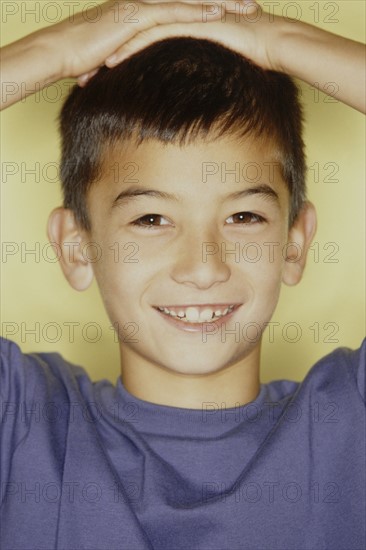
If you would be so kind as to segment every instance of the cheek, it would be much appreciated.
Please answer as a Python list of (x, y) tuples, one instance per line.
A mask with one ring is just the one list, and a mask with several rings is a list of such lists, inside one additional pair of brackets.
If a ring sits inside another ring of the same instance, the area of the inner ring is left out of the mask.
[(271, 233), (267, 238), (254, 239), (241, 245), (240, 252), (240, 262), (244, 271), (255, 280), (257, 284), (269, 286), (273, 285), (276, 286), (281, 279), (285, 261), (284, 256), (286, 249), (286, 241), (283, 232), (276, 234)]
[(242, 250), (241, 268), (243, 275), (243, 279), (247, 281), (251, 304), (250, 311), (250, 315), (257, 319), (258, 322), (267, 321), (272, 315), (276, 307), (279, 297), (281, 288), (283, 271), (285, 263), (283, 256), (283, 250), (285, 246), (285, 242), (281, 239), (272, 238), (267, 240), (246, 245)]
[(276, 304), (278, 299), (282, 280), (282, 261), (280, 265), (274, 262), (270, 263), (267, 261), (258, 261), (251, 269), (250, 277), (252, 282), (252, 287), (256, 302), (272, 308), (273, 304)]
[(93, 264), (94, 275), (106, 310), (109, 316), (113, 321), (117, 321), (123, 317), (130, 317), (135, 315), (134, 311), (138, 305), (144, 298), (144, 294), (154, 276), (156, 271), (157, 259), (156, 254), (152, 259), (148, 261), (141, 252), (141, 247), (136, 242), (128, 240), (121, 242), (104, 240), (101, 245), (102, 253), (99, 261)]
[(93, 272), (104, 304), (109, 317), (116, 321), (116, 313), (128, 305), (128, 297), (132, 295), (136, 280), (136, 273), (139, 263), (133, 263), (134, 257), (133, 258), (134, 249), (131, 247), (125, 247), (119, 243), (107, 239), (99, 241), (101, 253), (99, 261), (92, 264)]

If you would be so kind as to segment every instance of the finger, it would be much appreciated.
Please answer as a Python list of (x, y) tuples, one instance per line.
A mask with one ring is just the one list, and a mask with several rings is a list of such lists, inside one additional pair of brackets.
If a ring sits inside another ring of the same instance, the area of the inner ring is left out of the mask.
[[(204, 0), (204, 2), (197, 2), (197, 0), (181, 0), (179, 2), (194, 5), (201, 4), (202, 6), (206, 5), (211, 6), (211, 10), (212, 9), (219, 6), (229, 12), (237, 12), (241, 7), (245, 7), (245, 12), (256, 11), (259, 5), (256, 0), (228, 0), (212, 1), (212, 2)], [(173, 0), (143, 0), (144, 3), (151, 4), (171, 3)]]
[[(203, 14), (207, 14), (212, 19), (217, 19), (221, 17), (223, 10), (224, 2), (222, 2), (222, 7), (219, 3), (211, 2), (183, 1), (173, 2), (170, 0), (160, 0), (156, 2), (152, 0), (134, 3), (138, 9), (133, 21), (139, 23), (138, 32), (156, 24), (164, 24), (197, 21), (202, 21)], [(126, 7), (126, 3), (118, 5), (118, 10), (122, 12)], [(124, 20), (127, 24), (126, 15), (124, 14)]]
[[(223, 7), (217, 3), (213, 2), (206, 2), (203, 4), (195, 2), (191, 4), (182, 2), (172, 2), (169, 0), (163, 0), (152, 7), (149, 12), (144, 11), (144, 18), (139, 20), (139, 26), (134, 28), (134, 32), (127, 39), (125, 43), (112, 54), (106, 58), (105, 63), (109, 68), (121, 62), (121, 52), (127, 43), (143, 32), (158, 26), (164, 26), (176, 23), (191, 23), (215, 21), (221, 18), (224, 12)], [(149, 0), (149, 2), (140, 2), (145, 5), (145, 9), (147, 3), (154, 4), (153, 0)], [(146, 45), (149, 44), (152, 40), (149, 42), (141, 42)]]
[(189, 28), (186, 24), (183, 28), (180, 24), (174, 24), (170, 25), (165, 25), (163, 28), (159, 27), (154, 27), (145, 32), (141, 32), (122, 46), (111, 56), (106, 59), (105, 63), (108, 67), (112, 67), (120, 63), (125, 59), (154, 42), (166, 38), (180, 36), (192, 36), (189, 31)]
[(77, 82), (80, 87), (84, 87), (91, 78), (98, 72), (100, 67), (98, 67), (98, 68), (94, 70), (79, 76), (77, 79)]
[[(232, 10), (238, 9), (238, 5), (245, 3), (256, 4), (255, 0), (211, 0), (213, 1), (207, 0), (198, 1), (196, 0), (179, 0), (180, 3), (194, 5), (200, 5), (201, 8), (206, 6), (212, 9), (217, 7), (224, 8)], [(143, 3), (150, 4), (171, 4), (173, 0), (143, 0)]]
[[(157, 24), (181, 23), (195, 21), (200, 22), (208, 20), (216, 20), (220, 18), (224, 12), (224, 2), (219, 3), (217, 2), (172, 2), (168, 0), (163, 0), (163, 2), (159, 2), (159, 4), (154, 6), (153, 17)], [(154, 11), (158, 9), (156, 13)], [(229, 3), (234, 4), (234, 2)], [(169, 7), (166, 6), (167, 3)]]
[(257, 1), (256, 3), (256, 0), (244, 0), (244, 5), (246, 12), (246, 13), (251, 14), (255, 12), (259, 9), (259, 5)]
[(229, 1), (221, 3), (226, 12), (238, 14), (239, 13), (244, 16), (248, 14), (249, 16), (256, 12), (260, 7), (256, 0), (241, 0), (240, 2), (237, 0), (235, 2)]
[[(222, 7), (213, 3), (206, 2), (207, 5), (197, 2), (193, 3), (175, 2), (163, 0), (153, 5), (153, 1), (147, 2), (135, 2), (138, 11), (134, 15), (135, 23), (129, 25), (126, 21), (123, 25), (123, 32), (125, 34), (123, 43), (126, 43), (140, 33), (148, 30), (157, 26), (164, 26), (176, 23), (193, 23), (205, 21), (214, 21), (220, 19), (225, 10)], [(116, 55), (112, 53), (106, 58), (105, 63), (109, 68), (120, 62), (120, 58)], [(122, 11), (126, 4), (120, 2), (115, 9), (118, 9), (124, 21), (126, 16)], [(114, 51), (119, 52), (123, 44)], [(114, 14), (115, 20), (118, 15)]]

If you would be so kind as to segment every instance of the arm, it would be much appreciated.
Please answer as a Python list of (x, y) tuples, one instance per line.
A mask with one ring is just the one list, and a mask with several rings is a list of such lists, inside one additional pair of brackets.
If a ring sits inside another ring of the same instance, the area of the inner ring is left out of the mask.
[[(60, 79), (63, 77), (61, 66), (45, 41), (45, 35), (41, 33), (34, 33), (26, 37), (1, 49), (1, 63), (2, 67), (1, 78), (1, 110), (22, 99), (26, 95), (23, 89), (35, 89), (36, 83), (40, 90), (47, 85)], [(22, 86), (22, 82), (27, 85)]]
[(280, 36), (277, 46), (277, 53), (275, 66), (277, 70), (290, 74), (312, 85), (318, 81), (320, 89), (325, 91), (326, 83), (336, 83), (339, 89), (335, 97), (361, 112), (365, 113), (366, 109), (365, 48), (363, 44), (354, 41), (325, 31), (321, 29), (304, 23), (292, 25), (281, 24)]

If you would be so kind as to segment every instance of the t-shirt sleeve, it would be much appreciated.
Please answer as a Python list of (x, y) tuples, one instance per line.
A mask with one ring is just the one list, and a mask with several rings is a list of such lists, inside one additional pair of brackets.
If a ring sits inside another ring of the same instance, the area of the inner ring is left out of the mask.
[(366, 406), (366, 337), (358, 349), (353, 349), (346, 347), (338, 347), (329, 354), (320, 359), (312, 368), (309, 372), (309, 374), (313, 373), (324, 382), (328, 379), (334, 381), (336, 385), (333, 391), (338, 391), (344, 393), (346, 387), (350, 388), (350, 395), (356, 399), (361, 399), (363, 404)]
[(362, 343), (361, 347), (355, 350), (345, 350), (345, 357), (349, 364), (356, 381), (357, 387), (366, 406), (366, 337)]
[[(52, 455), (52, 461), (62, 462), (68, 428), (71, 398), (77, 404), (83, 397), (79, 390), (82, 385), (91, 393), (90, 401), (93, 401), (93, 386), (85, 370), (78, 366), (67, 362), (59, 353), (23, 353), (16, 343), (0, 337), (0, 488), (5, 487), (12, 473), (12, 464), (18, 454), (22, 453), (22, 448), (27, 442), (27, 437), (40, 451), (39, 459)], [(1, 493), (1, 500), (5, 496)]]
[(31, 403), (36, 383), (37, 372), (32, 363), (31, 355), (23, 354), (17, 343), (0, 337), (0, 385), (1, 415), (0, 420), (2, 429), (10, 427), (14, 430), (20, 434), (25, 431), (21, 421), (25, 414), (27, 403)]
[(11, 458), (17, 447), (27, 435), (29, 427), (28, 416), (37, 404), (33, 400), (33, 394), (39, 378), (39, 373), (30, 355), (24, 354), (16, 343), (0, 337), (0, 435), (0, 483), (5, 483), (8, 477), (11, 462)]

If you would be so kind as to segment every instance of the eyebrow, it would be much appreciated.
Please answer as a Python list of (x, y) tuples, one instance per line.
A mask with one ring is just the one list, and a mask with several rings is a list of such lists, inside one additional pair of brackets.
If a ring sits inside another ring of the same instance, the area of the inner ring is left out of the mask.
[(260, 185), (232, 193), (225, 196), (224, 197), (225, 200), (233, 200), (243, 198), (254, 195), (260, 195), (279, 206), (280, 202), (278, 193), (271, 187), (267, 184), (260, 184)]
[(168, 200), (177, 202), (181, 202), (181, 197), (176, 195), (156, 190), (139, 187), (129, 187), (118, 195), (113, 201), (113, 205), (123, 202), (125, 203), (135, 198), (139, 198), (141, 196), (146, 196)]
[[(113, 201), (112, 208), (118, 204), (123, 203), (127, 203), (132, 200), (142, 196), (146, 196), (177, 202), (181, 202), (182, 198), (181, 196), (157, 190), (131, 186), (119, 194)], [(264, 183), (259, 185), (231, 193), (223, 196), (224, 201), (235, 200), (254, 195), (260, 195), (279, 206), (279, 194), (267, 184)]]

